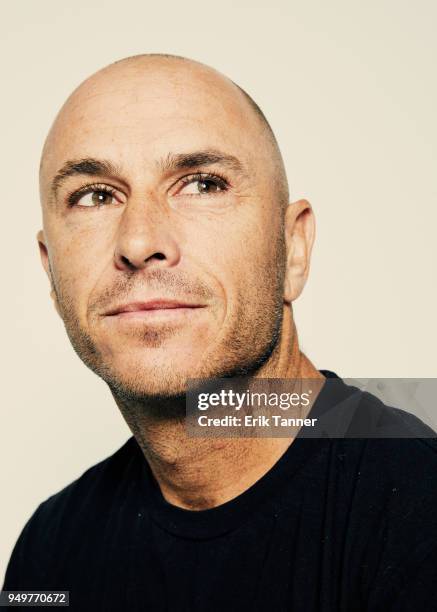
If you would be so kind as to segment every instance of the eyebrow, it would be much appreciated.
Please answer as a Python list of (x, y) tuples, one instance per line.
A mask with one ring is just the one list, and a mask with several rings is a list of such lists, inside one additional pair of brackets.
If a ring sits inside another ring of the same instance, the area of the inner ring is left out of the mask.
[(92, 158), (83, 158), (85, 159), (71, 160), (66, 162), (55, 175), (51, 184), (51, 192), (55, 195), (60, 186), (64, 183), (66, 179), (72, 176), (79, 176), (83, 175), (105, 177), (121, 177), (121, 172), (113, 163), (106, 160), (100, 160)]
[[(165, 173), (178, 170), (192, 169), (209, 165), (222, 165), (239, 174), (247, 177), (247, 171), (244, 165), (236, 156), (224, 153), (216, 149), (207, 149), (186, 153), (170, 153), (164, 158), (157, 163), (158, 168)], [(55, 195), (59, 188), (69, 177), (76, 176), (95, 176), (104, 178), (113, 177), (121, 179), (122, 173), (119, 167), (110, 161), (91, 158), (82, 158), (84, 159), (69, 160), (61, 167), (52, 180), (51, 187), (52, 194)]]
[(193, 169), (201, 166), (214, 165), (218, 164), (227, 167), (235, 172), (239, 174), (246, 175), (247, 171), (243, 163), (236, 156), (224, 153), (216, 149), (208, 149), (188, 153), (168, 154), (159, 164), (160, 168), (163, 172), (167, 172), (176, 170)]

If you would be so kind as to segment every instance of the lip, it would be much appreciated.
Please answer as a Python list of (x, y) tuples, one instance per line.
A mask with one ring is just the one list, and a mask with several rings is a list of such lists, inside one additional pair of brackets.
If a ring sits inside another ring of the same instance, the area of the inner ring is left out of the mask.
[(149, 314), (167, 311), (175, 311), (173, 314), (184, 312), (191, 310), (206, 307), (202, 304), (195, 304), (177, 300), (162, 299), (158, 298), (153, 300), (133, 302), (119, 305), (111, 309), (105, 313), (105, 316), (112, 317), (125, 317), (146, 316)]

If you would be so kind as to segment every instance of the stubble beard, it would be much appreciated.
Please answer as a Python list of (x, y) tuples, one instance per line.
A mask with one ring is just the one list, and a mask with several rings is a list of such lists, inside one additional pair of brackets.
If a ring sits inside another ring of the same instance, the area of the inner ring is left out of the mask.
[[(74, 350), (87, 367), (107, 383), (118, 405), (128, 412), (141, 410), (156, 418), (182, 418), (182, 410), (185, 414), (185, 393), (188, 378), (224, 378), (254, 376), (274, 355), (280, 344), (283, 313), (283, 290), (285, 259), (283, 244), (279, 244), (273, 275), (271, 267), (267, 265), (262, 271), (256, 271), (263, 277), (262, 287), (256, 293), (257, 304), (249, 309), (240, 302), (232, 325), (214, 350), (201, 355), (195, 371), (185, 372), (178, 371), (170, 364), (166, 370), (147, 374), (148, 380), (144, 386), (144, 370), (139, 366), (137, 371), (133, 371), (127, 380), (122, 378), (104, 359), (101, 352), (91, 336), (80, 324), (75, 309), (74, 303), (61, 281), (53, 285), (67, 333)], [(149, 345), (153, 338), (149, 335), (154, 333), (157, 347), (167, 337), (176, 332), (172, 326), (162, 326), (159, 330), (145, 331)], [(153, 384), (153, 377), (159, 377), (159, 385)]]

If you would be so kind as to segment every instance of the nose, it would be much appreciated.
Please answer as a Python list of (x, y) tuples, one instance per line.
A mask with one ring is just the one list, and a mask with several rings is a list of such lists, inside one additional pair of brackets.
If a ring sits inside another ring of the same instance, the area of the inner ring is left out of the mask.
[(169, 218), (165, 211), (160, 208), (153, 210), (151, 206), (145, 206), (131, 201), (126, 206), (121, 217), (117, 230), (116, 245), (114, 253), (114, 261), (116, 268), (120, 270), (131, 271), (139, 269), (161, 267), (170, 267), (176, 265), (180, 258), (180, 250), (171, 230), (171, 226)]

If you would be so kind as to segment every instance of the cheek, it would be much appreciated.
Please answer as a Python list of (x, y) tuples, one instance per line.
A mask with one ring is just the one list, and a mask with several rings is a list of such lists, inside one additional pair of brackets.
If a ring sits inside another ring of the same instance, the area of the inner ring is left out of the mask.
[(95, 233), (91, 234), (85, 231), (79, 231), (74, 233), (66, 232), (57, 237), (56, 241), (52, 242), (51, 257), (55, 282), (59, 291), (61, 299), (68, 303), (68, 308), (72, 307), (80, 319), (85, 318), (88, 300), (92, 292), (103, 272), (104, 266), (108, 259), (108, 251), (106, 245), (102, 245)]
[(235, 219), (233, 223), (211, 225), (204, 228), (198, 228), (196, 246), (198, 259), (205, 270), (218, 280), (226, 303), (227, 315), (233, 317), (235, 312), (239, 311), (244, 303), (248, 309), (250, 304), (270, 303), (281, 278), (281, 262), (284, 258), (280, 229), (271, 222), (270, 226), (262, 219), (253, 219), (247, 214), (245, 218)]

